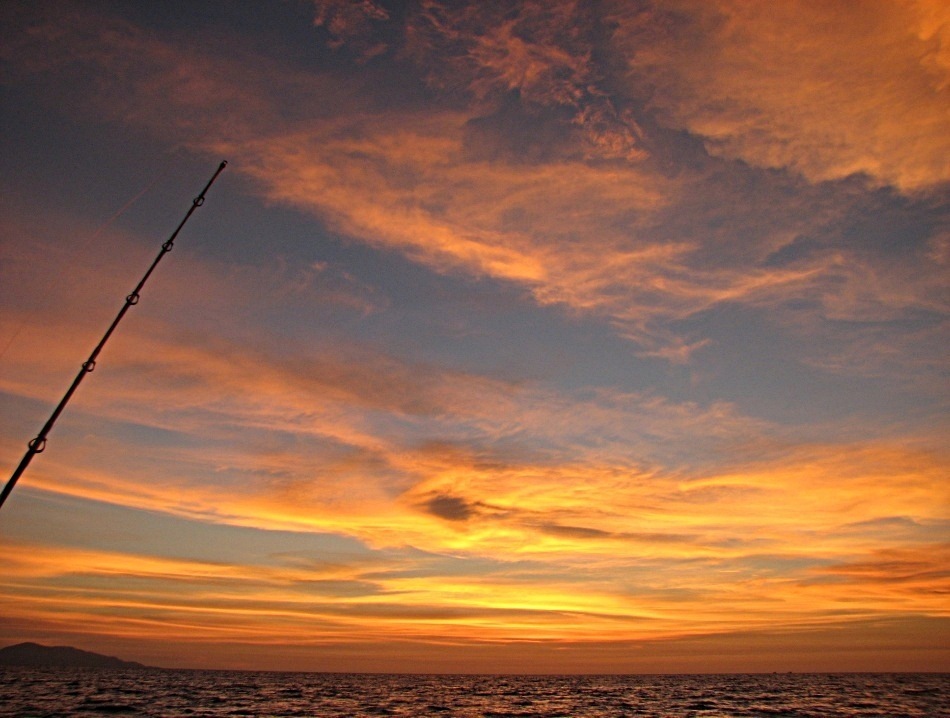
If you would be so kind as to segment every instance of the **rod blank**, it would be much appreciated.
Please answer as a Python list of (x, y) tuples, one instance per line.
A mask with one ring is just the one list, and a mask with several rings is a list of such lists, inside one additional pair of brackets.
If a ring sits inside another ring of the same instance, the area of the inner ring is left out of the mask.
[(7, 498), (35, 455), (42, 452), (46, 448), (47, 437), (53, 426), (84, 378), (95, 369), (97, 358), (112, 334), (129, 309), (138, 303), (144, 285), (161, 260), (173, 247), (175, 239), (195, 210), (203, 204), (208, 190), (227, 165), (227, 161), (223, 161), (197, 197), (196, 196), (187, 212), (170, 237), (161, 245), (161, 250), (131, 293), (127, 296), (124, 304), (99, 342), (81, 367), (72, 383), (55, 409), (36, 437), (29, 442), (27, 451), (0, 494), (0, 508), (4, 504)]

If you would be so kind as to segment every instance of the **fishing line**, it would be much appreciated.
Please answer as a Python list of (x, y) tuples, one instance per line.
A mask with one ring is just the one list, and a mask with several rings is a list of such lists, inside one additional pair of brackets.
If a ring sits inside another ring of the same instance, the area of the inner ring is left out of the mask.
[[(167, 164), (165, 168), (145, 187), (130, 199), (102, 224), (80, 244), (74, 247), (66, 261), (60, 264), (59, 270), (49, 277), (46, 283), (41, 289), (40, 295), (47, 295), (53, 287), (61, 281), (67, 267), (72, 265), (72, 258), (81, 253), (85, 253), (93, 242), (97, 239), (120, 217), (127, 211), (140, 199), (154, 188), (170, 171), (171, 165)], [(28, 312), (15, 328), (12, 334), (6, 342), (0, 349), (0, 360), (2, 360), (6, 353), (13, 344), (30, 321)]]

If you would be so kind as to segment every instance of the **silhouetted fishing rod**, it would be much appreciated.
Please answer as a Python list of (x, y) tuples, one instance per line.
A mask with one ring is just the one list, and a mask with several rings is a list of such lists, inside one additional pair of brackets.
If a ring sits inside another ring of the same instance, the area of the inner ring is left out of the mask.
[(127, 296), (124, 304), (100, 341), (86, 360), (69, 388), (37, 436), (28, 443), (28, 450), (0, 494), (0, 508), (7, 498), (35, 455), (42, 452), (46, 447), (47, 436), (58, 418), (86, 375), (94, 370), (98, 356), (115, 329), (130, 307), (138, 303), (144, 285), (161, 260), (173, 247), (175, 239), (195, 210), (203, 204), (208, 190), (227, 165), (227, 161), (222, 161), (214, 174), (193, 202), (184, 217), (169, 238), (162, 245), (159, 253), (132, 292)]

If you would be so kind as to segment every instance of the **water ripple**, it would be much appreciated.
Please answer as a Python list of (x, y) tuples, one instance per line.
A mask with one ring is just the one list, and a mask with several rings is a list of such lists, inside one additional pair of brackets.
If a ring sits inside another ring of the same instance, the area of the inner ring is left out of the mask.
[(0, 717), (15, 716), (19, 718), (62, 715), (215, 718), (379, 717), (442, 716), (449, 718), (611, 718), (625, 716), (659, 718), (950, 718), (950, 674), (793, 674), (665, 676), (431, 676), (148, 670), (122, 671), (0, 668)]

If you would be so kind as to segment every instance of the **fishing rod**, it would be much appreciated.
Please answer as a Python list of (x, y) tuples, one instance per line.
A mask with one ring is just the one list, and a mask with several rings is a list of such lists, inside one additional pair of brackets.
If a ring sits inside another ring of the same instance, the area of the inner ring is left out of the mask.
[(172, 234), (161, 246), (161, 250), (131, 293), (126, 298), (125, 303), (103, 336), (81, 368), (67, 391), (36, 437), (29, 442), (27, 451), (0, 494), (0, 508), (4, 504), (7, 498), (35, 455), (44, 451), (49, 433), (68, 402), (86, 376), (95, 369), (97, 358), (108, 340), (128, 310), (139, 302), (141, 292), (146, 282), (161, 260), (173, 247), (175, 239), (195, 210), (204, 203), (206, 193), (226, 166), (228, 161), (222, 161), (212, 177), (192, 203), (186, 214)]

